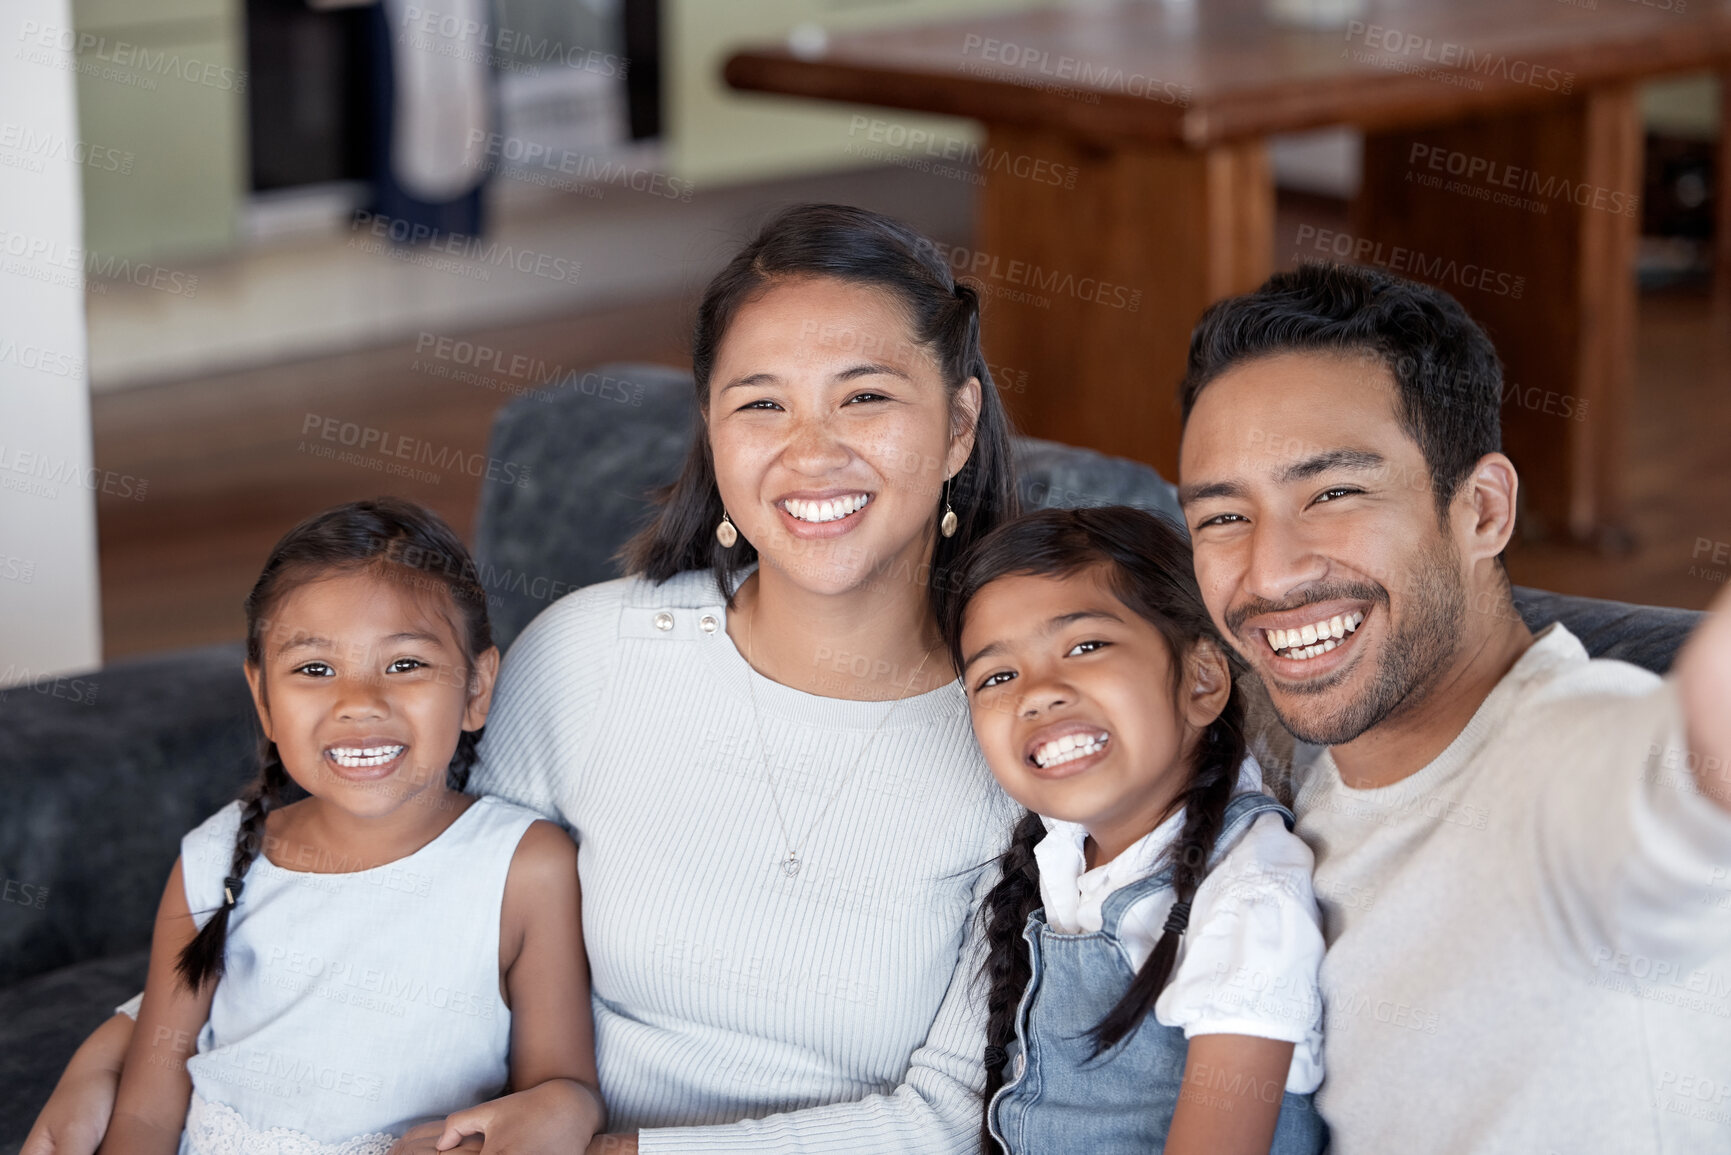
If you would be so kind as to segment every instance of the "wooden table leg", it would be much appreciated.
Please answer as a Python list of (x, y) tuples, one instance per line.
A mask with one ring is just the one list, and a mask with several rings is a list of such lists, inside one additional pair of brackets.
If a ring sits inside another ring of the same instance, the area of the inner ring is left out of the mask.
[[(1272, 269), (1274, 190), (1266, 149), (1260, 141), (1201, 152), (1131, 146), (1095, 147), (1049, 131), (991, 125), (985, 157), (1005, 165), (986, 164), (976, 250), (949, 254), (958, 274), (969, 275), (986, 297), (983, 333), (989, 361), (1020, 431), (1146, 462), (1175, 479), (1179, 428), (1176, 392), (1185, 366), (1190, 330), (1204, 308), (1218, 298), (1257, 287)], [(1018, 177), (1006, 170), (1021, 157), (1023, 172), (1058, 172), (1056, 183)]]
[(1636, 289), (1633, 266), (1640, 221), (1642, 135), (1635, 89), (1626, 85), (1595, 90), (1566, 105), (1424, 130), (1371, 134), (1366, 139), (1363, 186), (1354, 209), (1354, 249), (1370, 249), (1364, 259), (1449, 290), (1489, 332), (1504, 362), (1503, 443), (1523, 475), (1523, 516), (1539, 529), (1614, 547), (1626, 541), (1622, 510), (1627, 428), (1633, 398)]

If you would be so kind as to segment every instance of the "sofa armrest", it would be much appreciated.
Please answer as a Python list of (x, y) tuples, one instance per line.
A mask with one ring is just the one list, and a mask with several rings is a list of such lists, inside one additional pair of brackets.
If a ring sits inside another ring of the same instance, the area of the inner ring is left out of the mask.
[(46, 679), (0, 692), (0, 766), (6, 767), (5, 800), (0, 815), (0, 988), (65, 965), (148, 947), (156, 905), (182, 835), (236, 794), (256, 770), (256, 721), (242, 670), (243, 648), (232, 644), (121, 661), (89, 674)]

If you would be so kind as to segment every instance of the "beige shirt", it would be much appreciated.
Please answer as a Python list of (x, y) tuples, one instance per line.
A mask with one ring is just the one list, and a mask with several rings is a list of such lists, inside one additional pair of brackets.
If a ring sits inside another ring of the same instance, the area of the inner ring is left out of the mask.
[(1321, 970), (1327, 1076), (1317, 1098), (1337, 1155), (1505, 1153), (1515, 1155), (1621, 1155), (1731, 1151), (1731, 817), (1695, 790), (1675, 686), (1624, 662), (1594, 660), (1560, 623), (1542, 632), (1447, 749), (1416, 774), (1385, 788), (1358, 790), (1343, 786), (1331, 756), (1324, 752), (1297, 795), (1298, 831), (1316, 854), (1315, 886), (1329, 948)]

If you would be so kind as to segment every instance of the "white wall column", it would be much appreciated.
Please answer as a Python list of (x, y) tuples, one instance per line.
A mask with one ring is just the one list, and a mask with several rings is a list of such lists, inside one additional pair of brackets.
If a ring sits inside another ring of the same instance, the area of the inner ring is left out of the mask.
[(75, 65), (79, 58), (58, 40), (73, 35), (69, 0), (10, 0), (0, 21), (0, 688), (28, 684), (46, 688), (60, 674), (92, 668), (101, 662), (100, 608), (94, 504), (104, 476), (93, 466), (84, 312), (81, 165), (90, 161), (90, 148), (79, 136), (73, 71), (35, 62), (38, 56)]

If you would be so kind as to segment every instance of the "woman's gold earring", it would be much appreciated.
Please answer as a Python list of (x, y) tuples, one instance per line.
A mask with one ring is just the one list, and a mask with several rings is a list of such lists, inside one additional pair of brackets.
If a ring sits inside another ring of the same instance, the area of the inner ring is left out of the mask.
[(939, 527), (941, 535), (945, 538), (950, 538), (954, 536), (958, 527), (958, 517), (951, 507), (948, 499), (949, 479), (946, 479), (944, 487), (944, 512), (941, 518)]
[(717, 540), (723, 548), (732, 548), (738, 539), (738, 532), (724, 509), (723, 517), (715, 532)]

